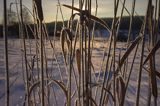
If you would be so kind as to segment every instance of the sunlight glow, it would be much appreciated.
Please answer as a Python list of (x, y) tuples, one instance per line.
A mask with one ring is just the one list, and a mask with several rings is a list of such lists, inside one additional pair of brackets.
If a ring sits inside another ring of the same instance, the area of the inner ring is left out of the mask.
[[(46, 22), (50, 22), (55, 21), (56, 13), (56, 7), (58, 3), (57, 0), (44, 0), (43, 3), (43, 8), (45, 20)], [(100, 17), (112, 17), (113, 15), (113, 10), (112, 8), (114, 4), (113, 5), (114, 1), (112, 0), (98, 0), (98, 12), (97, 16)], [(139, 0), (136, 4), (136, 12), (140, 15), (144, 15), (145, 11), (146, 7), (145, 8), (146, 4), (147, 1), (145, 0)], [(69, 18), (71, 14), (71, 10), (63, 7), (62, 8), (64, 19), (65, 20), (69, 19)], [(32, 0), (23, 0), (23, 2), (32, 12)], [(2, 17), (3, 11), (2, 13), (3, 4), (2, 6), (3, 2), (4, 1), (0, 0), (0, 22), (2, 22)], [(128, 0), (126, 3), (126, 6), (129, 11), (131, 11), (132, 0)], [(60, 0), (60, 3), (63, 4), (71, 5), (71, 0)], [(93, 0), (92, 5), (93, 6), (92, 9), (92, 14), (95, 14), (96, 6), (95, 0)], [(75, 5), (76, 3), (75, 7), (79, 7), (78, 2), (78, 0), (75, 0)], [(59, 13), (58, 19), (60, 19), (57, 21), (62, 21), (61, 15)], [(14, 2), (14, 0), (8, 0), (8, 7), (11, 2)], [(13, 6), (12, 10), (15, 11), (15, 6)], [(119, 8), (119, 12), (120, 10), (122, 6), (120, 6)], [(127, 14), (125, 13), (125, 15), (129, 15)]]

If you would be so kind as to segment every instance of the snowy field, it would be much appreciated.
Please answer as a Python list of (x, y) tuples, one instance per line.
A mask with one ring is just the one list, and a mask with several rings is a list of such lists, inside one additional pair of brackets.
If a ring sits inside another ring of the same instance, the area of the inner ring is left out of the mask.
[[(8, 41), (9, 56), (9, 60), (10, 90), (10, 102), (11, 106), (22, 106), (24, 102), (25, 96), (25, 90), (24, 77), (23, 77), (25, 72), (24, 67), (24, 61), (22, 57), (23, 51), (21, 46), (20, 40), (16, 39), (12, 39)], [(45, 42), (46, 51), (47, 67), (50, 77), (54, 78), (54, 79), (63, 81), (66, 85), (67, 81), (67, 74), (62, 54), (59, 40), (57, 40), (56, 43), (54, 53), (48, 41)], [(131, 76), (131, 78), (127, 92), (125, 100), (125, 105), (128, 106), (133, 106), (135, 103), (138, 74), (139, 66), (140, 54), (137, 54), (135, 62)], [(95, 40), (94, 43), (92, 58), (92, 62), (94, 67), (95, 73), (95, 78), (97, 77), (97, 73), (100, 72), (101, 65), (103, 57), (104, 53), (105, 48), (107, 48), (108, 44), (101, 40)], [(3, 39), (0, 39), (0, 106), (3, 106), (5, 101), (5, 79), (4, 60), (4, 44)], [(148, 76), (147, 72), (143, 69), (142, 74), (140, 100), (140, 106), (145, 106), (147, 102), (148, 88)], [(48, 105), (55, 106), (57, 105), (62, 106), (64, 103), (64, 99), (65, 101), (64, 95), (56, 85), (55, 85), (54, 89), (56, 97), (56, 99), (52, 96), (53, 94), (52, 92), (50, 98), (51, 98), (53, 102), (52, 103), (54, 104), (50, 104)], [(27, 57), (30, 64), (31, 64), (34, 56), (36, 52), (35, 46), (35, 41), (33, 40), (27, 40)], [(126, 49), (125, 47), (125, 43), (122, 43), (118, 42), (116, 50), (116, 56), (118, 57), (120, 49), (122, 53), (124, 53)], [(156, 58), (156, 67), (157, 71), (160, 71), (160, 49), (157, 53)], [(38, 71), (37, 66), (36, 64), (33, 70), (33, 74), (36, 81)], [(72, 85), (73, 92), (75, 87), (74, 77), (72, 77)], [(129, 63), (132, 62), (133, 56), (133, 52), (129, 57)], [(160, 80), (157, 76), (158, 86), (158, 90), (160, 90)], [(160, 92), (158, 92), (158, 105), (160, 102)], [(77, 70), (77, 69), (76, 65), (74, 60), (74, 69)], [(145, 53), (148, 54), (147, 50), (145, 48)], [(60, 70), (63, 77), (61, 78), (60, 74)], [(153, 106), (153, 98), (151, 101)], [(75, 71), (77, 77), (77, 71)], [(36, 103), (40, 105), (38, 101)], [(74, 96), (73, 98), (73, 103), (74, 101)], [(57, 100), (59, 102), (54, 102)], [(93, 82), (95, 81), (93, 78)]]

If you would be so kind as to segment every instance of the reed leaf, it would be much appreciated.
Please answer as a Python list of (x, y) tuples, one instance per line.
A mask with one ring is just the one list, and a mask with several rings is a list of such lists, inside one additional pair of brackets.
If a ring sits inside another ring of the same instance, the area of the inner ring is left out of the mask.
[(157, 71), (155, 71), (156, 74), (159, 79), (160, 79), (160, 73)]
[(53, 80), (49, 80), (48, 86), (52, 84), (55, 84), (59, 86), (64, 93), (66, 98), (67, 100), (68, 98), (67, 94), (68, 96), (67, 92), (68, 92), (66, 88), (64, 83), (62, 82), (60, 82), (56, 80), (52, 79)]
[(120, 94), (121, 92), (120, 99), (121, 97), (120, 106), (122, 106), (124, 105), (125, 95), (125, 83), (122, 77), (117, 78), (119, 79), (121, 88), (121, 91)]
[[(82, 14), (83, 12), (83, 15), (90, 16), (86, 18), (89, 18), (94, 21), (99, 23), (103, 26), (110, 32), (110, 29), (109, 26), (105, 23), (106, 22), (101, 19), (97, 17), (90, 14), (91, 15), (88, 15), (88, 11), (84, 10), (81, 10), (75, 7), (74, 7), (67, 5), (63, 4), (63, 6), (74, 10), (80, 12)], [(76, 14), (79, 15), (81, 14)]]
[[(49, 86), (53, 84), (55, 84), (59, 86), (65, 95), (65, 96), (67, 100), (67, 91), (65, 86), (64, 83), (58, 81), (53, 79), (45, 79), (46, 83), (47, 81), (47, 86)], [(35, 89), (40, 86), (40, 81), (38, 81), (34, 83), (30, 88), (29, 93), (29, 97), (30, 97), (34, 89)]]
[(67, 51), (65, 49), (65, 41), (67, 44), (68, 50), (70, 50), (71, 44), (71, 39), (72, 41), (71, 36), (73, 36), (73, 35), (70, 31), (69, 29), (65, 28), (61, 30), (60, 39), (62, 52), (65, 60), (65, 64), (66, 62), (66, 55)]
[(116, 72), (121, 68), (125, 61), (133, 50), (140, 41), (142, 38), (141, 36), (138, 36), (132, 43), (128, 48), (128, 49), (124, 54), (120, 60), (120, 61), (117, 68)]
[[(89, 98), (93, 104), (92, 104), (92, 106), (98, 106), (96, 102), (92, 97), (89, 97)], [(94, 104), (94, 105), (93, 105)]]
[(158, 94), (157, 87), (156, 74), (154, 69), (153, 66), (153, 62), (154, 61), (150, 60), (150, 64), (149, 77), (150, 75), (149, 79), (150, 77), (151, 88), (153, 96), (157, 98), (158, 95), (157, 92)]
[(160, 48), (160, 39), (152, 49), (148, 55), (143, 63), (143, 65), (146, 64), (149, 59), (154, 55), (155, 55), (156, 51)]

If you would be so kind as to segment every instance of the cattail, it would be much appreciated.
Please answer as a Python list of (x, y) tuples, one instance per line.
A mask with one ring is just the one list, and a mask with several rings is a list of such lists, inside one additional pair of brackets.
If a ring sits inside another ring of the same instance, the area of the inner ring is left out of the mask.
[(76, 59), (78, 71), (79, 75), (81, 75), (81, 71), (80, 73), (81, 69), (81, 54), (79, 49), (77, 49), (76, 52)]
[(42, 2), (41, 0), (34, 0), (37, 11), (37, 14), (40, 21), (43, 21), (44, 18), (43, 15)]

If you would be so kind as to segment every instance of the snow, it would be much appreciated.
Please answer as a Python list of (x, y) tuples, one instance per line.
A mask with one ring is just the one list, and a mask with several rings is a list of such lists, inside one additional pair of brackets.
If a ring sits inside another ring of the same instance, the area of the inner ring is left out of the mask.
[[(22, 59), (22, 51), (20, 41), (20, 39), (11, 39), (8, 41), (9, 47), (8, 45), (9, 51), (9, 56), (10, 86), (10, 102), (11, 106), (22, 106), (25, 98), (25, 86), (23, 77), (23, 73), (26, 71), (22, 69), (22, 63), (25, 63)], [(57, 80), (61, 80), (60, 74), (59, 71), (63, 72), (62, 73), (64, 83), (67, 84), (67, 76), (66, 67), (65, 67), (63, 58), (62, 54), (59, 40), (56, 40), (56, 46), (54, 53), (56, 54), (56, 58), (54, 57), (53, 59), (53, 52), (51, 47), (48, 41), (45, 42), (47, 56), (48, 66), (48, 72), (53, 78)], [(138, 54), (136, 58), (131, 77), (127, 91), (127, 95), (125, 99), (125, 105), (128, 106), (133, 106), (135, 103), (136, 94), (137, 82), (138, 75), (139, 65), (140, 54)], [(109, 45), (108, 44), (101, 40), (95, 40), (94, 43), (93, 53), (92, 58), (92, 62), (94, 66), (94, 69), (96, 73), (96, 78), (101, 66), (105, 48)], [(0, 39), (0, 105), (3, 105), (5, 102), (5, 79), (4, 60), (4, 44), (3, 39)], [(147, 105), (148, 85), (148, 76), (147, 72), (143, 70), (141, 87), (140, 102), (140, 106), (142, 106)], [(29, 61), (29, 63), (31, 63), (31, 59), (35, 54), (36, 50), (35, 49), (35, 40), (27, 40), (27, 57)], [(58, 86), (54, 84), (54, 89), (56, 96), (57, 101), (58, 101), (57, 105), (62, 106), (64, 103), (65, 97)], [(126, 44), (124, 43), (118, 42), (118, 45), (116, 49), (118, 56), (118, 54), (121, 49), (123, 54), (126, 49), (124, 45)], [(160, 51), (158, 51), (156, 57), (156, 67), (159, 72), (160, 67), (159, 63), (160, 57)], [(75, 89), (75, 80), (73, 76), (72, 79), (72, 94)], [(36, 78), (37, 76), (38, 71), (36, 67), (37, 65), (35, 64), (34, 70), (34, 74)], [(56, 106), (55, 99), (53, 96), (49, 96), (52, 101), (51, 103), (52, 103)], [(131, 63), (133, 58), (133, 53), (132, 53), (129, 58), (129, 63)], [(158, 91), (160, 88), (160, 82), (158, 78), (157, 77), (158, 85)], [(158, 105), (160, 102), (160, 93), (158, 93)], [(77, 77), (77, 70), (76, 66), (75, 67), (76, 75)], [(53, 95), (54, 91), (51, 91), (50, 94)], [(152, 106), (154, 100), (152, 98)], [(31, 47), (31, 53), (29, 49), (29, 48)], [(74, 101), (72, 101), (72, 106), (74, 103)], [(75, 64), (76, 65), (75, 62), (74, 60), (74, 66)], [(73, 98), (75, 99), (75, 95)]]

